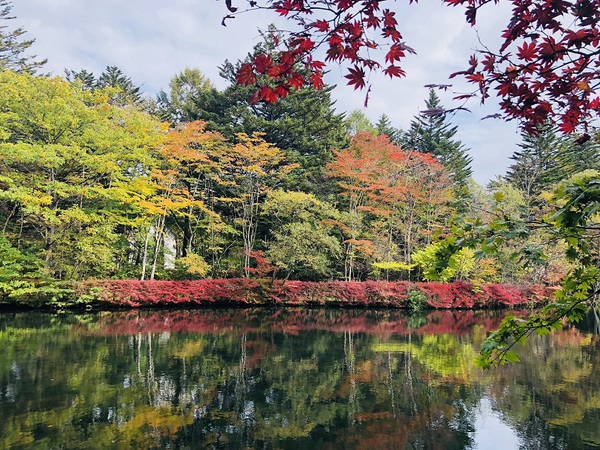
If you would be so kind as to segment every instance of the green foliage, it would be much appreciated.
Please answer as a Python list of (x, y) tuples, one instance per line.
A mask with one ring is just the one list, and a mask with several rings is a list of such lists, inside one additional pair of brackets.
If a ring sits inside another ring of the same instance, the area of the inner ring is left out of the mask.
[(327, 225), (327, 221), (333, 221), (338, 215), (337, 211), (330, 205), (319, 200), (313, 195), (300, 192), (291, 192), (278, 190), (270, 193), (267, 200), (263, 206), (262, 213), (264, 217), (268, 217), (272, 221), (271, 232), (273, 237), (268, 246), (267, 255), (274, 264), (285, 271), (287, 280), (294, 273), (295, 278), (316, 280), (332, 276), (331, 268), (332, 264), (341, 254), (341, 247), (340, 240), (331, 233), (335, 230)]
[(446, 116), (443, 112), (441, 102), (434, 89), (430, 89), (429, 97), (426, 103), (428, 114), (417, 117), (411, 122), (409, 130), (404, 135), (401, 140), (404, 147), (410, 148), (422, 153), (429, 153), (435, 157), (451, 172), (456, 183), (460, 185), (468, 180), (472, 172), (471, 166), (472, 159), (468, 154), (462, 143), (454, 138), (457, 132), (458, 128), (446, 122)]
[(439, 281), (446, 282), (456, 279), (461, 280), (468, 279), (469, 274), (472, 272), (475, 266), (475, 251), (467, 247), (462, 248), (456, 252), (452, 252), (448, 257), (449, 247), (443, 242), (437, 242), (413, 253), (412, 257), (413, 263), (422, 270), (424, 279), (428, 281)]
[(108, 97), (103, 91), (83, 91), (74, 85), (58, 79), (3, 72), (0, 76), (0, 176), (3, 189), (0, 193), (0, 214), (6, 218), (7, 232), (21, 234), (30, 247), (43, 249), (44, 272), (51, 277), (74, 280), (92, 277), (107, 277), (115, 272), (117, 255), (128, 248), (120, 230), (139, 221), (144, 197), (139, 193), (152, 190), (147, 173), (156, 162), (149, 149), (159, 144), (163, 138), (159, 124), (147, 115), (130, 108), (118, 108), (107, 103)]
[(577, 264), (563, 280), (561, 288), (556, 294), (556, 301), (526, 319), (511, 317), (506, 318), (498, 329), (487, 338), (483, 345), (478, 363), (485, 368), (489, 368), (493, 364), (502, 364), (515, 361), (516, 357), (512, 349), (515, 344), (525, 339), (533, 333), (546, 334), (552, 330), (561, 328), (563, 321), (576, 322), (580, 320), (596, 297), (600, 280), (600, 270), (597, 264), (598, 259), (595, 222), (597, 222), (600, 209), (600, 181), (598, 172), (588, 171), (574, 176), (560, 184), (554, 193), (554, 201), (560, 207), (546, 218), (547, 224), (551, 226), (554, 238), (566, 243), (566, 255)]
[(413, 312), (421, 311), (427, 307), (427, 296), (424, 292), (417, 290), (409, 290), (407, 293), (407, 301), (408, 309)]

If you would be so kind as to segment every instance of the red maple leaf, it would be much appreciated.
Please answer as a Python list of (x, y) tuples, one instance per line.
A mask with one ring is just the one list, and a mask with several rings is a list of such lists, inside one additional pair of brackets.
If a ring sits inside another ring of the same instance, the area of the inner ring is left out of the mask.
[(270, 68), (271, 68), (273, 64), (270, 56), (266, 54), (258, 54), (254, 59), (254, 63), (256, 70), (259, 74), (263, 74), (267, 73)]
[(537, 50), (537, 46), (534, 42), (529, 43), (525, 42), (522, 47), (518, 47), (518, 51), (517, 54), (520, 59), (527, 61), (532, 61), (536, 58), (538, 53)]
[(279, 97), (276, 91), (268, 86), (264, 86), (260, 88), (259, 93), (260, 98), (265, 101), (271, 103), (277, 102), (277, 101)]
[(403, 77), (406, 75), (405, 71), (401, 68), (399, 66), (391, 65), (384, 69), (383, 70), (384, 74), (390, 76), (390, 78), (399, 77), (397, 78)]
[(387, 9), (382, 12), (383, 14), (383, 19), (384, 27), (386, 27), (395, 28), (398, 23), (394, 16), (395, 16), (395, 13)]
[(365, 73), (362, 68), (355, 65), (354, 68), (349, 68), (348, 71), (349, 73), (344, 77), (349, 80), (347, 84), (350, 85), (354, 85), (355, 90), (364, 88), (365, 84)]
[(311, 26), (321, 32), (325, 32), (329, 30), (329, 23), (325, 20), (318, 20), (311, 25)]
[(323, 75), (321, 72), (317, 72), (313, 74), (312, 74), (310, 78), (314, 88), (317, 89), (322, 89), (324, 86), (323, 78), (322, 80)]
[(299, 89), (303, 87), (305, 82), (303, 77), (302, 76), (302, 75), (297, 72), (294, 72), (288, 79), (288, 84), (292, 87), (296, 89)]
[(398, 43), (392, 45), (387, 53), (385, 58), (386, 62), (391, 63), (395, 61), (399, 61), (401, 59), (406, 56), (404, 49), (402, 45)]
[(250, 64), (243, 64), (238, 71), (236, 78), (238, 84), (243, 85), (250, 85), (256, 83), (256, 77), (254, 73), (253, 66)]

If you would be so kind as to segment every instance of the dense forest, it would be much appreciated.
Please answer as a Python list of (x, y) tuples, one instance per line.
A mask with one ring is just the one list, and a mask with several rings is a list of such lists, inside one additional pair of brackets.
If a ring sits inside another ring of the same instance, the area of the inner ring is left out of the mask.
[[(11, 32), (0, 28), (0, 291), (2, 296), (17, 298), (55, 289), (62, 283), (93, 279), (189, 280), (194, 279), (263, 276), (291, 280), (464, 280), (477, 283), (556, 284), (571, 267), (566, 244), (553, 239), (546, 220), (563, 200), (557, 192), (569, 185), (597, 177), (600, 165), (599, 136), (582, 144), (547, 125), (532, 133), (524, 133), (509, 171), (483, 188), (471, 178), (470, 156), (457, 136), (458, 130), (444, 113), (434, 89), (424, 101), (428, 114), (415, 117), (406, 131), (395, 127), (385, 114), (374, 124), (361, 111), (338, 112), (330, 97), (331, 87), (293, 89), (276, 103), (252, 102), (252, 88), (235, 83), (237, 70), (257, 55), (277, 51), (270, 33), (241, 61), (223, 63), (219, 70), (230, 85), (221, 91), (196, 68), (187, 68), (172, 77), (168, 90), (149, 97), (118, 67), (109, 66), (99, 75), (84, 69), (67, 69), (63, 78), (42, 75), (44, 61), (28, 54), (32, 41), (22, 40), (23, 29)], [(465, 245), (440, 264), (448, 239), (466, 226), (493, 229), (500, 223), (526, 224), (527, 232), (513, 232), (508, 239), (490, 241), (486, 253)], [(4, 8), (0, 20), (9, 19), (10, 3), (0, 2)]]

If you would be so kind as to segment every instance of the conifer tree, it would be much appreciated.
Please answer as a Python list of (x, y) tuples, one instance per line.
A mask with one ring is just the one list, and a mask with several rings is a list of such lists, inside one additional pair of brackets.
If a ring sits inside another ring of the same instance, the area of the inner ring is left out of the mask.
[[(7, 25), (0, 25), (0, 70), (10, 70), (16, 72), (34, 73), (48, 61), (46, 60), (36, 60), (36, 55), (27, 55), (26, 53), (35, 41), (36, 39), (22, 40), (22, 37), (26, 32), (22, 26), (11, 31)], [(5, 21), (12, 20), (16, 17), (9, 15), (12, 8), (12, 2), (5, 0), (0, 0), (0, 21)]]
[(523, 194), (527, 203), (531, 203), (533, 199), (543, 191), (549, 189), (552, 184), (561, 178), (561, 171), (557, 159), (559, 153), (564, 143), (564, 139), (557, 135), (556, 131), (551, 125), (547, 124), (541, 127), (537, 136), (525, 132), (521, 134), (522, 142), (517, 145), (522, 149), (516, 152), (509, 158), (515, 162), (510, 166), (504, 179), (520, 190)]
[(77, 80), (82, 83), (84, 89), (89, 90), (112, 88), (116, 90), (110, 99), (110, 103), (117, 106), (140, 105), (143, 101), (140, 87), (135, 85), (130, 77), (126, 76), (121, 69), (115, 66), (107, 66), (97, 79), (92, 72), (82, 69), (79, 71), (65, 70), (66, 77), (68, 81), (73, 81)]
[(454, 139), (458, 127), (447, 123), (445, 114), (441, 112), (437, 115), (436, 111), (443, 111), (440, 100), (434, 90), (430, 88), (429, 97), (426, 103), (428, 114), (421, 116), (416, 116), (410, 125), (409, 129), (402, 137), (403, 146), (417, 151), (421, 153), (430, 153), (440, 161), (452, 174), (456, 183), (462, 185), (471, 175), (472, 171), (470, 165), (472, 160), (464, 146), (460, 141)]
[(394, 127), (391, 123), (390, 119), (386, 114), (382, 114), (378, 120), (375, 126), (379, 134), (383, 134), (388, 136), (391, 142), (396, 145), (400, 145), (402, 132), (400, 129)]

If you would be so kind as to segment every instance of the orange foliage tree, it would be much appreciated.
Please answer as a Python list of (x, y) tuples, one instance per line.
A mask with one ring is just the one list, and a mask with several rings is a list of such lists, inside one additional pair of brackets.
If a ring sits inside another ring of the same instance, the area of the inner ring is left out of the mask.
[(410, 263), (410, 256), (418, 243), (428, 243), (432, 232), (441, 217), (448, 214), (448, 204), (452, 197), (452, 180), (443, 167), (432, 155), (406, 151), (390, 142), (386, 135), (375, 137), (368, 133), (358, 133), (352, 140), (348, 149), (334, 152), (334, 160), (328, 166), (329, 175), (336, 178), (348, 205), (348, 213), (341, 227), (345, 234), (345, 278), (350, 280), (356, 277), (357, 261), (382, 260), (391, 261), (399, 259), (406, 264)]

